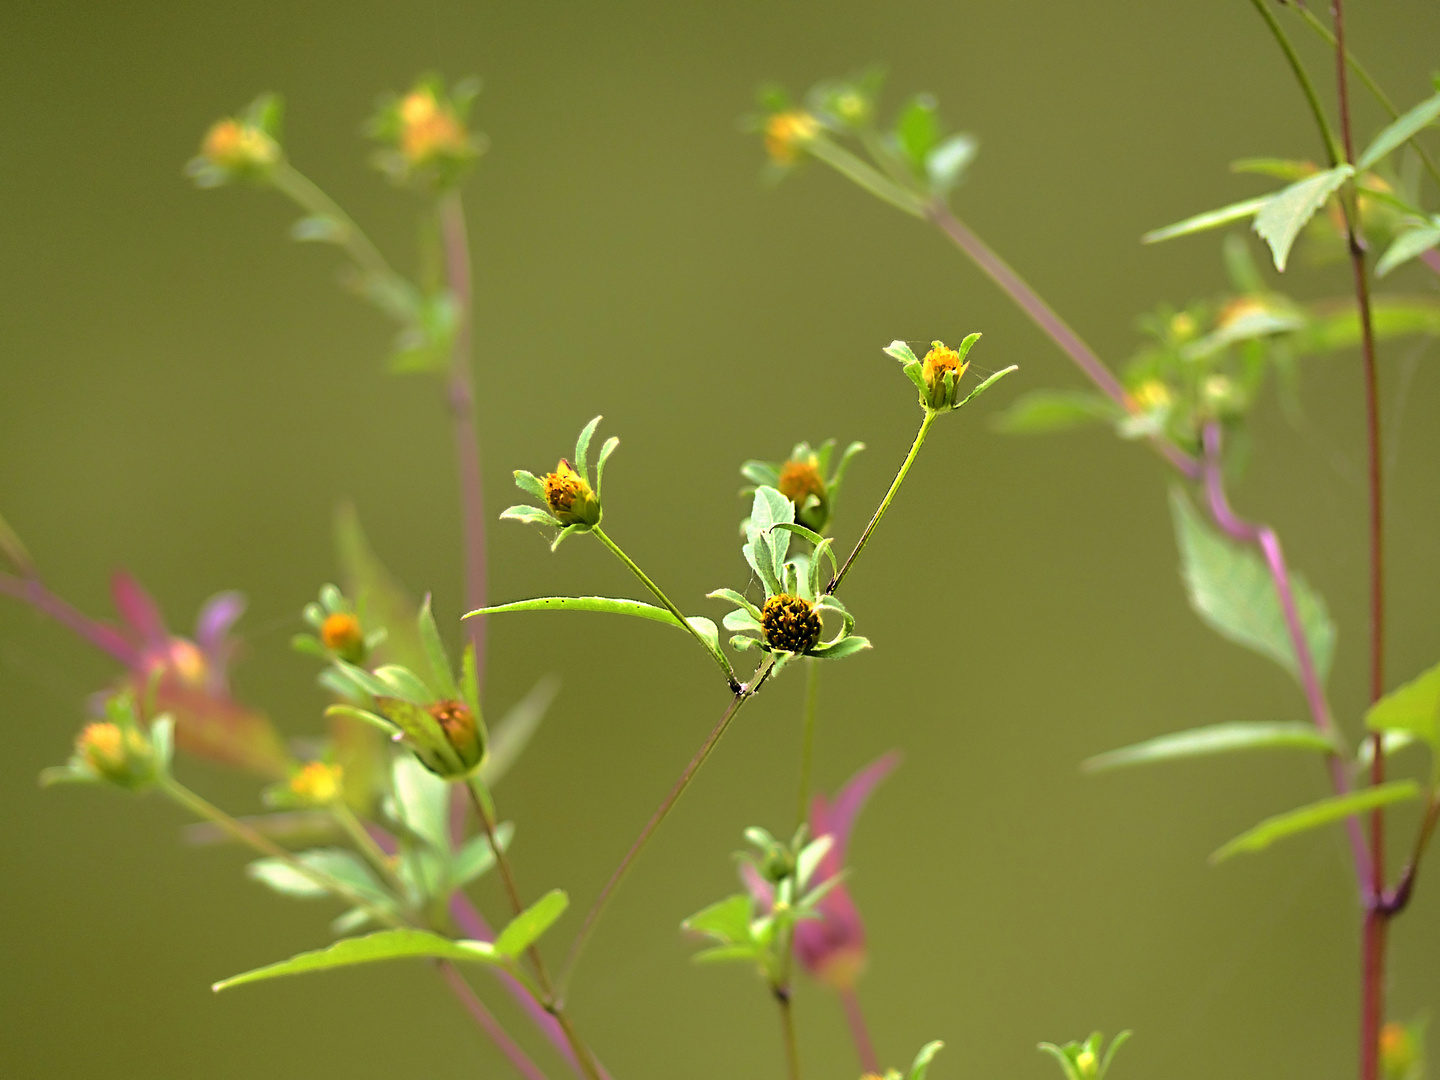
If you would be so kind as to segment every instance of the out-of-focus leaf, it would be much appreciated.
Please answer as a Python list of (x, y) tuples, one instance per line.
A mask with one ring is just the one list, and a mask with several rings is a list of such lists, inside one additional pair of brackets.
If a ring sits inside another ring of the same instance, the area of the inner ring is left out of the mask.
[(935, 1040), (926, 1045), (919, 1051), (911, 1066), (906, 1080), (924, 1080), (929, 1066), (938, 1052), (944, 1047), (943, 1041)]
[(992, 425), (995, 430), (1007, 434), (1036, 434), (1065, 430), (1086, 424), (1115, 422), (1123, 417), (1124, 412), (1107, 397), (1086, 391), (1063, 391), (1039, 390), (1022, 395), (1006, 410), (993, 418)]
[(559, 689), (560, 681), (551, 674), (542, 677), (528, 693), (513, 706), (490, 732), (487, 758), (480, 771), (480, 777), (487, 788), (492, 787), (508, 772), (536, 731)]
[(1232, 204), (1226, 207), (1194, 216), (1169, 226), (1154, 230), (1142, 236), (1142, 243), (1151, 244), (1219, 227), (1252, 216), (1262, 208), (1270, 197), (1260, 196)]
[(292, 239), (302, 242), (344, 243), (349, 235), (344, 224), (332, 217), (321, 215), (313, 215), (297, 220), (291, 228), (290, 233)]
[[(1373, 331), (1378, 341), (1416, 335), (1440, 336), (1440, 302), (1431, 297), (1411, 297), (1387, 295), (1378, 295), (1372, 298), (1371, 310)], [(1309, 325), (1293, 339), (1293, 347), (1298, 354), (1333, 351), (1358, 345), (1360, 338), (1360, 325), (1354, 300), (1316, 304)]]
[(453, 941), (426, 931), (407, 929), (383, 930), (363, 937), (344, 939), (324, 949), (299, 954), (287, 960), (256, 969), (215, 983), (211, 989), (218, 991), (256, 981), (385, 960), (412, 957), (425, 957), (491, 964), (499, 962), (496, 951), (489, 943), (474, 941)]
[[(237, 816), (236, 820), (261, 835), (290, 844), (307, 843), (335, 839), (340, 833), (333, 815), (327, 810), (296, 810), (248, 816)], [(195, 846), (209, 846), (236, 842), (234, 835), (211, 822), (201, 821), (184, 826), (181, 831), (182, 840), (187, 844)]]
[(473, 616), (528, 611), (583, 611), (627, 615), (658, 622), (685, 629), (668, 610), (639, 601), (622, 598), (583, 596), (579, 597), (544, 597), (498, 605), (466, 613), (465, 619)]
[(896, 121), (894, 132), (895, 144), (912, 167), (918, 173), (923, 173), (927, 156), (939, 143), (939, 127), (936, 113), (937, 107), (935, 99), (930, 94), (919, 94), (910, 100), (902, 109)]
[(1314, 214), (1356, 172), (1351, 165), (1342, 164), (1295, 183), (1268, 198), (1255, 214), (1254, 229), (1270, 246), (1277, 271), (1284, 271), (1290, 250), (1301, 230)]
[(1404, 732), (1424, 741), (1430, 746), (1432, 763), (1436, 778), (1440, 780), (1440, 665), (1436, 665), (1387, 694), (1369, 708), (1365, 718), (1367, 727), (1372, 731), (1388, 733)]
[[(351, 851), (341, 848), (321, 848), (296, 853), (295, 858), (301, 863), (319, 873), (335, 879), (366, 898), (383, 901), (387, 895), (366, 864)], [(318, 898), (331, 895), (328, 890), (282, 859), (268, 857), (251, 862), (246, 869), (247, 875), (277, 892), (297, 898)]]
[(1384, 784), (1342, 796), (1332, 796), (1267, 819), (1228, 842), (1211, 856), (1211, 863), (1218, 863), (1238, 853), (1262, 850), (1278, 840), (1390, 804), (1417, 798), (1420, 792), (1419, 786), (1411, 779)]
[[(488, 872), (496, 864), (496, 855), (485, 835), (476, 835), (466, 842), (454, 859), (451, 868), (451, 882), (453, 886), (460, 887)], [(509, 822), (501, 822), (495, 829), (496, 844), (503, 853), (508, 847), (514, 834), (514, 825)]]
[(742, 893), (734, 895), (710, 905), (681, 922), (682, 930), (706, 935), (719, 942), (731, 945), (750, 941), (750, 922), (753, 904), (750, 895)]
[(527, 949), (561, 916), (568, 906), (568, 896), (563, 890), (553, 889), (512, 919), (501, 931), (494, 942), (494, 950), (497, 955), (506, 958), (514, 958)]
[(461, 696), (443, 643), (431, 609), (431, 595), (427, 594), (421, 608), (417, 622), (418, 635), (425, 650), (432, 678), (442, 697), (457, 699)]
[(1395, 239), (1376, 265), (1377, 276), (1385, 276), (1395, 268), (1440, 244), (1440, 224), (1433, 224), (1414, 228), (1402, 233)]
[(1271, 158), (1247, 158), (1233, 161), (1230, 166), (1231, 172), (1264, 175), (1293, 182), (1315, 174), (1319, 169), (1313, 162)]
[(406, 829), (425, 841), (438, 852), (449, 852), (448, 812), (449, 804), (449, 789), (445, 781), (427, 769), (412, 754), (400, 754), (395, 757), (392, 767), (392, 784), (396, 816)]
[(1440, 93), (1423, 101), (1396, 119), (1381, 131), (1361, 155), (1356, 166), (1359, 170), (1369, 169), (1390, 153), (1440, 117)]
[(1202, 727), (1161, 736), (1089, 758), (1081, 765), (1084, 770), (1094, 772), (1118, 767), (1239, 751), (1285, 747), (1312, 750), (1324, 753), (1335, 752), (1335, 744), (1310, 723), (1232, 722)]
[(961, 182), (968, 167), (975, 157), (978, 150), (977, 140), (971, 134), (954, 134), (943, 140), (926, 155), (925, 167), (931, 190), (938, 195), (948, 194)]
[(0, 516), (0, 555), (10, 562), (13, 568), (22, 575), (28, 577), (34, 576), (36, 570), (32, 559), (18, 535), (2, 516)]
[(1258, 308), (1240, 314), (1213, 332), (1184, 346), (1180, 354), (1187, 360), (1205, 359), (1236, 343), (1301, 329), (1306, 326), (1307, 320), (1298, 313), (1280, 309)]
[[(1180, 488), (1174, 488), (1170, 499), (1182, 561), (1183, 576), (1193, 609), (1218, 634), (1274, 660), (1299, 680), (1299, 667), (1276, 588), (1258, 552), (1228, 540), (1201, 520)], [(1320, 680), (1327, 678), (1334, 649), (1335, 628), (1321, 599), (1298, 574), (1290, 575), (1298, 615)]]
[(379, 660), (400, 664), (413, 670), (424, 670), (427, 662), (426, 652), (419, 636), (417, 624), (418, 606), (378, 559), (365, 536), (354, 508), (348, 502), (337, 509), (335, 524), (336, 545), (345, 591), (353, 600), (367, 629), (376, 625), (386, 629), (387, 637), (377, 650)]

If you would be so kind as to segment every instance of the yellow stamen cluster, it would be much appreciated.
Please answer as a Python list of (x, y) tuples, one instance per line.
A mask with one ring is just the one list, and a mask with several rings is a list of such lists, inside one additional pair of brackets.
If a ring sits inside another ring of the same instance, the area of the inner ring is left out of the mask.
[(468, 134), (450, 106), (437, 100), (432, 90), (420, 87), (402, 98), (399, 107), (401, 126), (399, 137), (399, 149), (410, 166), (424, 165), (442, 157), (464, 157), (470, 149)]
[(201, 154), (214, 165), (227, 169), (263, 169), (273, 165), (280, 159), (280, 148), (273, 138), (258, 127), (232, 119), (224, 119), (214, 124), (207, 133), (202, 143)]
[(818, 133), (820, 124), (809, 113), (797, 110), (772, 114), (765, 124), (764, 137), (766, 150), (772, 159), (780, 165), (793, 165), (803, 149)]
[(932, 342), (932, 346), (922, 359), (922, 374), (927, 386), (934, 387), (941, 384), (946, 372), (954, 372), (957, 383), (968, 367), (968, 361), (962, 363), (958, 352), (938, 340)]
[(1085, 1048), (1076, 1055), (1075, 1062), (1077, 1070), (1082, 1078), (1091, 1078), (1096, 1076), (1098, 1068), (1098, 1059), (1092, 1050)]
[(339, 800), (342, 793), (343, 771), (341, 766), (316, 761), (306, 764), (291, 777), (288, 784), (291, 793), (299, 803), (314, 806), (327, 806)]
[(762, 609), (760, 622), (768, 645), (774, 650), (799, 654), (807, 652), (818, 642), (822, 631), (821, 619), (809, 602), (800, 597), (782, 593), (768, 599)]
[(555, 471), (545, 475), (543, 482), (544, 495), (549, 509), (563, 525), (584, 524), (595, 525), (598, 521), (598, 503), (586, 479), (577, 472), (566, 459), (561, 458)]

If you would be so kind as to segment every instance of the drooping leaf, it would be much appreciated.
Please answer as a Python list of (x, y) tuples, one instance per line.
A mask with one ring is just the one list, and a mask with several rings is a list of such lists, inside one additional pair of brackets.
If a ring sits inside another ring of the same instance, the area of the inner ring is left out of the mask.
[(1411, 229), (1402, 233), (1395, 239), (1376, 265), (1377, 276), (1385, 276), (1397, 267), (1440, 244), (1440, 225), (1432, 224)]
[(413, 957), (428, 957), (491, 964), (497, 963), (496, 951), (489, 943), (474, 941), (454, 941), (426, 931), (410, 929), (391, 929), (356, 938), (344, 939), (324, 949), (299, 954), (287, 960), (256, 969), (215, 983), (211, 988), (216, 992), (236, 986), (274, 978), (386, 960)]
[(1219, 227), (1255, 215), (1265, 204), (1271, 196), (1261, 196), (1235, 203), (1223, 208), (1200, 214), (1169, 226), (1154, 230), (1142, 236), (1142, 243), (1151, 244)]
[(563, 890), (553, 889), (523, 911), (507, 924), (497, 937), (494, 944), (494, 952), (501, 957), (514, 958), (527, 949), (561, 916), (568, 906), (568, 896)]
[(750, 938), (750, 923), (753, 905), (752, 898), (748, 894), (740, 893), (710, 905), (681, 922), (682, 930), (706, 935), (719, 942), (730, 944), (748, 942)]
[(1356, 166), (1360, 171), (1370, 169), (1383, 158), (1440, 117), (1440, 93), (1423, 101), (1396, 119), (1381, 131), (1361, 155)]
[(1356, 172), (1351, 165), (1342, 164), (1295, 183), (1268, 198), (1255, 214), (1254, 226), (1256, 233), (1270, 245), (1276, 269), (1284, 272), (1289, 252), (1301, 230), (1314, 214)]
[(525, 523), (536, 524), (548, 526), (560, 526), (560, 521), (544, 509), (526, 504), (518, 504), (509, 507), (500, 514), (500, 520), (513, 520)]
[[(1182, 491), (1175, 487), (1170, 498), (1182, 560), (1182, 571), (1193, 610), (1218, 634), (1274, 660), (1299, 680), (1299, 667), (1276, 588), (1259, 554), (1224, 537), (1201, 520)], [(1323, 602), (1298, 574), (1290, 574), (1298, 616), (1320, 680), (1327, 678), (1333, 653), (1336, 631)]]
[(980, 396), (1006, 376), (1018, 370), (1018, 365), (1011, 365), (994, 373), (983, 380), (962, 399), (957, 402), (955, 409), (961, 408), (972, 400)]
[[(366, 863), (353, 852), (342, 848), (319, 848), (296, 853), (295, 859), (320, 874), (333, 878), (369, 900), (384, 901), (387, 895)], [(251, 862), (246, 868), (247, 875), (277, 892), (298, 898), (319, 898), (331, 895), (330, 891), (283, 859), (268, 857)]]
[(1278, 840), (1390, 804), (1417, 798), (1421, 789), (1412, 779), (1388, 783), (1340, 796), (1332, 796), (1267, 819), (1226, 843), (1211, 856), (1211, 863), (1218, 863), (1238, 853), (1262, 850)]
[(908, 344), (903, 340), (896, 340), (882, 350), (903, 364), (919, 363), (918, 359)]
[(1106, 396), (1086, 391), (1062, 391), (1042, 390), (1028, 393), (1020, 397), (1006, 410), (993, 418), (992, 425), (996, 431), (1007, 434), (1033, 434), (1067, 430), (1084, 424), (1114, 422), (1124, 417), (1124, 412)]
[(583, 596), (579, 597), (546, 597), (520, 601), (490, 607), (466, 613), (465, 617), (527, 611), (584, 611), (626, 615), (658, 622), (684, 629), (676, 618), (666, 609), (639, 601), (622, 598)]
[(559, 690), (559, 680), (551, 674), (541, 678), (530, 691), (508, 711), (490, 733), (487, 757), (478, 774), (486, 787), (493, 787), (510, 769), (532, 737)]
[(1233, 722), (1217, 724), (1164, 735), (1089, 758), (1081, 766), (1085, 771), (1096, 772), (1119, 767), (1240, 751), (1276, 748), (1297, 748), (1327, 753), (1336, 751), (1335, 744), (1312, 724), (1275, 722)]

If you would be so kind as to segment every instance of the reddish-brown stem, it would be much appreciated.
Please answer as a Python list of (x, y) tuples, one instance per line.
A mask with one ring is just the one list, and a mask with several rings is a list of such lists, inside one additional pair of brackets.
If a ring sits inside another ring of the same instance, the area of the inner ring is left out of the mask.
[(90, 618), (48, 590), (38, 578), (21, 578), (0, 572), (0, 593), (21, 601), (54, 620), (128, 667), (136, 667), (140, 659), (138, 650), (119, 632)]
[[(463, 524), (464, 568), (466, 610), (482, 609), (487, 603), (486, 529), (479, 438), (475, 418), (472, 366), (473, 338), (473, 309), (471, 260), (463, 206), (458, 191), (449, 191), (439, 203), (440, 231), (444, 250), (447, 285), (457, 308), (452, 359), (445, 391), (452, 417)], [(475, 652), (478, 680), (483, 687), (485, 664), (486, 621), (483, 616), (464, 621)]]
[(853, 987), (840, 991), (841, 1003), (862, 1069), (867, 1074), (879, 1075), (881, 1071), (858, 995)]
[(515, 1068), (517, 1072), (528, 1080), (547, 1080), (545, 1073), (524, 1053), (480, 1000), (458, 969), (450, 961), (438, 961), (437, 966), (442, 976), (477, 1024), (491, 1039)]

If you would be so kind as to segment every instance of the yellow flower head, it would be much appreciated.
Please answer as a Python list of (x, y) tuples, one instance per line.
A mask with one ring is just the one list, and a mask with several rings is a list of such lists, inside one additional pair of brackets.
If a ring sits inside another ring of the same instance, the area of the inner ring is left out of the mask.
[(922, 377), (931, 395), (931, 404), (937, 407), (946, 396), (944, 381), (946, 373), (953, 373), (956, 386), (968, 368), (968, 361), (962, 361), (959, 352), (945, 345), (942, 341), (936, 340), (922, 359)]
[(803, 508), (808, 497), (813, 495), (823, 502), (826, 494), (826, 485), (814, 460), (800, 460), (790, 459), (785, 462), (779, 472), (777, 489), (799, 509)]
[(363, 631), (357, 616), (347, 612), (334, 612), (326, 616), (320, 628), (320, 637), (326, 648), (349, 662), (356, 663), (363, 659), (366, 651)]
[(307, 763), (292, 776), (288, 783), (290, 794), (301, 804), (312, 806), (326, 806), (339, 801), (342, 791), (343, 770), (341, 766), (316, 761)]
[(1172, 399), (1172, 395), (1165, 383), (1158, 379), (1153, 378), (1145, 381), (1134, 391), (1133, 396), (1138, 406), (1144, 411), (1148, 412), (1158, 410), (1170, 406)]
[(114, 722), (97, 722), (86, 725), (77, 739), (76, 746), (77, 754), (94, 773), (102, 778), (127, 787), (135, 787), (150, 775), (152, 755), (149, 744), (139, 732), (132, 728), (123, 728)]
[(772, 114), (767, 120), (764, 131), (764, 139), (767, 152), (776, 163), (785, 166), (794, 164), (807, 143), (818, 134), (819, 124), (808, 112), (796, 110)]
[(280, 148), (273, 138), (256, 126), (233, 119), (225, 119), (213, 124), (202, 141), (201, 154), (210, 164), (223, 169), (240, 171), (268, 169), (280, 159)]
[(441, 158), (461, 158), (470, 155), (471, 145), (468, 133), (449, 104), (440, 102), (429, 87), (421, 87), (412, 91), (401, 100), (398, 108), (400, 121), (399, 149), (410, 166), (423, 166)]
[(562, 458), (559, 462), (555, 471), (546, 475), (543, 480), (544, 495), (549, 509), (562, 525), (583, 524), (595, 526), (599, 520), (599, 503), (585, 478), (576, 471), (567, 460)]

